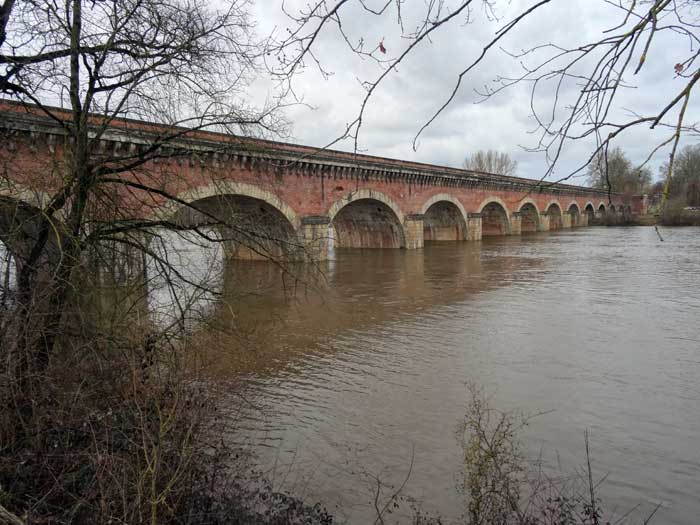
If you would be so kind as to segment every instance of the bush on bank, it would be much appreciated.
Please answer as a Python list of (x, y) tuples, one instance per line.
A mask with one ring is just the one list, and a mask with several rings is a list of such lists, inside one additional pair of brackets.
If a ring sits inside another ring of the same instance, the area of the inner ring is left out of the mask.
[(685, 196), (679, 196), (668, 201), (664, 207), (660, 219), (661, 224), (669, 226), (700, 226), (700, 209), (694, 209), (687, 206)]
[[(30, 393), (15, 391), (3, 376), (0, 411), (0, 522), (25, 525), (41, 523), (70, 524), (255, 524), (268, 525), (333, 523), (333, 517), (321, 505), (312, 505), (275, 489), (254, 467), (244, 452), (225, 443), (226, 421), (217, 409), (214, 387), (191, 378), (176, 348), (158, 348), (157, 357), (145, 359), (142, 347), (113, 339), (92, 341), (88, 347), (74, 347), (43, 375), (41, 389)], [(588, 476), (551, 477), (525, 457), (519, 435), (529, 419), (518, 412), (501, 412), (490, 407), (482, 391), (472, 385), (462, 429), (464, 522), (473, 525), (501, 524), (506, 525), (603, 525), (603, 510), (588, 466)], [(444, 521), (412, 505), (413, 525), (439, 525)], [(377, 515), (376, 523), (391, 523), (387, 504)]]
[(40, 388), (32, 392), (18, 391), (8, 377), (0, 377), (0, 520), (17, 523), (100, 524), (239, 524), (332, 523), (332, 517), (319, 506), (310, 506), (292, 496), (276, 492), (252, 467), (243, 454), (222, 441), (222, 424), (211, 389), (189, 377), (173, 347), (146, 363), (142, 347), (111, 339), (93, 342), (87, 347), (75, 347), (45, 372)]

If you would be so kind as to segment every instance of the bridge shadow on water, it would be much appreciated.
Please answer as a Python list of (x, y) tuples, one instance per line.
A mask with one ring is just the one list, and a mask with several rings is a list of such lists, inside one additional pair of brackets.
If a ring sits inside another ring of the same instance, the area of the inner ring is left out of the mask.
[(534, 234), (520, 237), (496, 237), (477, 242), (430, 242), (421, 250), (337, 249), (331, 258), (316, 267), (300, 264), (281, 267), (269, 262), (253, 261), (227, 261), (222, 280), (222, 295), (200, 328), (196, 339), (205, 351), (213, 373), (230, 377), (239, 374), (268, 374), (285, 367), (297, 358), (322, 351), (323, 341), (348, 331), (356, 331), (410, 316), (419, 316), (432, 309), (470, 300), (475, 296), (546, 271), (546, 258), (542, 257), (542, 241), (548, 234)]

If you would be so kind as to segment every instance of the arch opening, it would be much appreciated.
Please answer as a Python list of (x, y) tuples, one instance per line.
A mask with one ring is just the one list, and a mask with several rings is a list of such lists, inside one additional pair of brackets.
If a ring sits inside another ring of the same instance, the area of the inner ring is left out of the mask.
[(594, 222), (595, 218), (595, 210), (592, 204), (588, 203), (585, 208), (584, 211), (588, 218), (588, 224), (592, 224)]
[(533, 233), (539, 231), (539, 214), (537, 208), (531, 203), (526, 203), (520, 208), (521, 218), (521, 233)]
[(458, 241), (465, 240), (466, 236), (467, 227), (461, 211), (454, 203), (447, 201), (438, 201), (431, 205), (424, 214), (423, 231), (424, 237), (424, 241), (428, 242), (433, 241)]
[(354, 200), (341, 208), (331, 221), (335, 234), (335, 247), (340, 248), (405, 248), (405, 239), (404, 232), (399, 219), (391, 208), (381, 201), (369, 198)]
[(506, 209), (499, 202), (491, 202), (482, 208), (482, 237), (497, 236), (502, 236), (510, 234), (510, 226)]
[(616, 212), (616, 208), (615, 206), (611, 204), (609, 208), (611, 214), (615, 214)]
[(0, 236), (0, 317), (3, 311), (7, 310), (14, 301), (14, 294), (16, 289), (17, 267), (16, 261), (14, 256)]
[(194, 208), (182, 207), (175, 214), (174, 221), (181, 226), (205, 232), (213, 232), (223, 244), (226, 257), (241, 260), (259, 260), (289, 258), (298, 256), (301, 249), (294, 227), (282, 212), (264, 200), (244, 195), (226, 194), (202, 198), (191, 203)]
[[(42, 221), (44, 216), (42, 210), (24, 201), (7, 196), (0, 196), (0, 331), (2, 331), (2, 313), (14, 306), (19, 276), (26, 266), (41, 236)], [(50, 284), (61, 256), (61, 236), (64, 228), (58, 221), (54, 221), (50, 228), (49, 233), (37, 258), (31, 262), (34, 269), (32, 273), (32, 286), (42, 297), (33, 297), (34, 307), (43, 301), (43, 293), (50, 289)]]
[(553, 203), (548, 207), (547, 212), (549, 219), (549, 229), (553, 231), (558, 230), (562, 228), (562, 212), (560, 207), (555, 203)]
[(606, 208), (604, 204), (602, 203), (601, 203), (598, 208), (598, 214), (602, 217), (604, 217), (606, 214)]
[(571, 227), (578, 227), (581, 223), (580, 212), (577, 204), (573, 203), (569, 206), (568, 212), (571, 220)]

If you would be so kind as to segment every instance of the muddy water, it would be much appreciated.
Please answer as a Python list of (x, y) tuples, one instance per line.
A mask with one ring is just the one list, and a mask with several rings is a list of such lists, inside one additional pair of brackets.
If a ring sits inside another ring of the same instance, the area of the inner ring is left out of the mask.
[(599, 492), (609, 511), (623, 512), (637, 506), (632, 523), (663, 501), (653, 523), (699, 523), (700, 515), (700, 228), (666, 229), (661, 243), (652, 228), (590, 228), (578, 230), (487, 240), (481, 243), (436, 243), (418, 251), (339, 251), (324, 269), (324, 280), (304, 279), (304, 269), (296, 275), (315, 287), (305, 288), (266, 264), (233, 265), (226, 273), (225, 287), (229, 303), (217, 306), (218, 326), (231, 329), (228, 335), (202, 333), (217, 356), (216, 373), (237, 379), (234, 384), (245, 392), (245, 403), (232, 394), (231, 405), (238, 417), (239, 440), (256, 445), (260, 459), (277, 485), (324, 504), (349, 523), (369, 522), (377, 477), (398, 486), (412, 467), (404, 492), (452, 522), (461, 516), (465, 505), (458, 491), (461, 448), (456, 432), (467, 400), (465, 382), (484, 384), (497, 408), (547, 413), (535, 419), (523, 436), (527, 451), (558, 459), (566, 472), (583, 465), (583, 431), (590, 430), (594, 474), (607, 477)]

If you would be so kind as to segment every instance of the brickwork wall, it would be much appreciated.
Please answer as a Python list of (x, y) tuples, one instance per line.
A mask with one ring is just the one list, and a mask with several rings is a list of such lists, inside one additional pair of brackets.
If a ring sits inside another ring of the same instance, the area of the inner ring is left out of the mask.
[[(110, 206), (128, 217), (174, 217), (182, 206), (161, 195), (139, 189), (142, 184), (189, 203), (220, 195), (238, 195), (261, 201), (279, 212), (278, 219), (285, 222), (314, 252), (325, 253), (329, 225), (334, 225), (339, 243), (349, 246), (417, 248), (423, 246), (425, 229), (430, 240), (479, 239), (484, 235), (515, 234), (536, 229), (545, 230), (581, 225), (589, 221), (573, 220), (568, 211), (584, 210), (588, 204), (595, 209), (608, 208), (607, 196), (570, 186), (536, 188), (495, 176), (466, 183), (471, 173), (436, 166), (336, 152), (323, 152), (332, 159), (324, 162), (280, 161), (248, 154), (221, 155), (194, 151), (186, 155), (150, 161), (133, 172), (121, 173), (117, 177), (126, 184), (107, 183), (101, 186), (104, 208), (96, 207), (95, 213)], [(0, 195), (40, 205), (60, 187), (66, 167), (63, 153), (66, 140), (49, 133), (37, 140), (33, 133), (5, 132), (5, 139), (0, 146), (0, 168), (6, 176), (0, 179)], [(117, 159), (134, 154), (138, 146), (125, 142), (101, 141), (95, 154)], [(336, 164), (354, 158), (374, 163), (368, 168)], [(308, 149), (300, 146), (276, 144), (280, 151), (306, 153)], [(540, 217), (523, 217), (521, 210), (527, 204), (535, 207)], [(627, 206), (622, 195), (614, 195), (612, 204), (621, 210)], [(449, 213), (457, 214), (453, 224), (446, 223)], [(421, 169), (421, 173), (400, 171)]]

